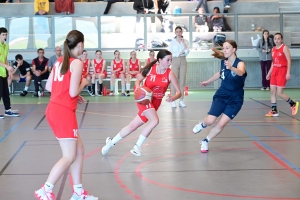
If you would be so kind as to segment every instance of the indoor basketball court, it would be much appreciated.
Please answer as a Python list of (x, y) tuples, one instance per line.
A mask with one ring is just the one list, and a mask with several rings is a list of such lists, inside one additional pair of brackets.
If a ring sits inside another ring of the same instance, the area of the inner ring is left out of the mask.
[[(214, 90), (191, 91), (185, 98), (186, 108), (171, 108), (170, 104), (164, 101), (158, 112), (160, 123), (154, 130), (142, 147), (142, 157), (136, 157), (129, 152), (134, 145), (143, 127), (137, 130), (113, 147), (107, 156), (101, 155), (101, 149), (105, 144), (106, 138), (114, 136), (136, 116), (137, 109), (132, 96), (128, 97), (115, 96), (91, 97), (84, 93), (87, 103), (78, 106), (77, 116), (80, 135), (85, 146), (85, 156), (83, 174), (83, 186), (91, 194), (102, 200), (114, 200), (118, 199), (127, 200), (135, 199), (154, 200), (213, 199), (300, 199), (300, 113), (292, 117), (289, 105), (278, 98), (279, 117), (266, 118), (265, 114), (270, 110), (270, 101), (269, 92), (264, 91), (250, 90), (245, 90), (245, 103), (237, 117), (226, 126), (222, 133), (209, 143), (209, 153), (201, 153), (199, 141), (208, 134), (210, 127), (195, 135), (192, 131), (194, 125), (205, 117), (210, 107)], [(45, 182), (51, 169), (61, 156), (60, 147), (45, 118), (45, 109), (49, 100), (47, 93), (45, 97), (33, 98), (29, 95), (24, 98), (15, 95), (11, 96), (12, 104), (12, 109), (19, 109), (21, 117), (7, 118), (0, 120), (0, 200), (29, 200), (34, 199), (33, 193)], [(54, 192), (59, 200), (65, 200), (70, 199), (72, 192), (70, 175), (67, 170), (62, 179), (55, 185)], [(296, 89), (287, 89), (286, 93), (299, 101), (300, 92)]]

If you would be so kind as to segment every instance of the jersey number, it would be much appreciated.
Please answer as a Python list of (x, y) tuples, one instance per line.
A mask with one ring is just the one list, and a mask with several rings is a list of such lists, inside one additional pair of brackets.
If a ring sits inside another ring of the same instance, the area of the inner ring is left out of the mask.
[(225, 79), (224, 70), (221, 74), (221, 79), (225, 80), (223, 79)]
[(63, 81), (63, 79), (64, 75), (61, 75), (60, 72), (62, 67), (62, 63), (58, 62), (55, 63), (55, 68), (54, 81), (61, 81), (59, 82)]

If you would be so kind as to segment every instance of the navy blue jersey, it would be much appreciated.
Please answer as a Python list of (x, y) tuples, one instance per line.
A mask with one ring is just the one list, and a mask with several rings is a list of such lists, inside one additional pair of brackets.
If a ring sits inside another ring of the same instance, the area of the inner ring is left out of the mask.
[[(243, 76), (239, 76), (229, 69), (226, 69), (226, 67), (223, 59), (221, 62), (220, 78), (222, 79), (221, 86), (221, 88), (226, 90), (235, 91), (241, 90), (244, 88), (245, 80), (247, 75), (247, 71)], [(231, 66), (237, 68), (239, 62), (244, 62), (238, 58), (236, 58), (234, 63)]]

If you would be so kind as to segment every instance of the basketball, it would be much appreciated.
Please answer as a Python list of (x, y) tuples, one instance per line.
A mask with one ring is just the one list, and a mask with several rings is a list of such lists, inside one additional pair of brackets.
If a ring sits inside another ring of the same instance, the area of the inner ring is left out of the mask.
[(137, 89), (134, 92), (134, 97), (136, 102), (144, 105), (148, 105), (151, 102), (152, 98), (152, 93), (151, 89), (150, 89), (146, 87), (141, 87)]

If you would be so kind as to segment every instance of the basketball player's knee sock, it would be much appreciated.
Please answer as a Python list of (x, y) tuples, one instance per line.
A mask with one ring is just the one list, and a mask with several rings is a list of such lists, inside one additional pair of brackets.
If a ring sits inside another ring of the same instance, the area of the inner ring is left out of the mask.
[(286, 101), (290, 104), (291, 108), (293, 105), (294, 107), (296, 103), (292, 100), (290, 98)]
[(130, 83), (127, 83), (126, 86), (126, 90), (129, 91), (130, 91)]
[(48, 182), (45, 182), (44, 187), (45, 191), (48, 192), (53, 190), (54, 185)]
[(201, 124), (203, 128), (206, 128), (207, 126), (203, 120), (202, 123), (203, 124)]
[(88, 86), (88, 91), (91, 91), (91, 86)]
[(9, 91), (10, 94), (11, 92), (11, 87), (8, 87)]
[(99, 84), (99, 92), (102, 93), (103, 88), (103, 84), (101, 84), (103, 83)]
[(26, 86), (24, 87), (24, 91), (28, 91), (28, 88), (30, 87)]
[(277, 111), (277, 103), (271, 103), (272, 111)]
[(110, 89), (112, 93), (114, 90), (114, 86), (111, 86), (111, 89)]
[(76, 193), (79, 197), (81, 195), (84, 190), (83, 189), (82, 184), (76, 184), (78, 185), (73, 185), (73, 189), (74, 193)]
[(208, 136), (206, 138), (208, 142), (211, 140)]
[(111, 143), (114, 145), (118, 142), (123, 139), (120, 135), (119, 133), (113, 138)]
[(96, 91), (95, 90), (95, 83), (93, 83), (92, 86), (92, 90), (95, 94)]
[(125, 88), (126, 87), (122, 86), (122, 92), (125, 92)]
[(136, 145), (141, 146), (142, 146), (143, 142), (144, 143), (146, 139), (146, 137), (142, 135), (140, 135), (138, 141), (137, 140)]

